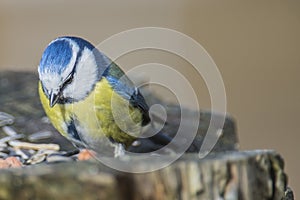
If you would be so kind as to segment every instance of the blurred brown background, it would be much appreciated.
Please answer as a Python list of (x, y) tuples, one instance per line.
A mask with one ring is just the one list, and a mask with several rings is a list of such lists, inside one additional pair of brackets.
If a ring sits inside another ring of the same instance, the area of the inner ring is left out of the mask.
[[(286, 171), (289, 175), (289, 182), (295, 192), (300, 191), (300, 183), (297, 182), (300, 166), (298, 155), (300, 151), (298, 127), (300, 104), (299, 84), (300, 62), (300, 5), (299, 1), (280, 0), (250, 1), (229, 0), (225, 1), (208, 0), (204, 1), (195, 1), (154, 0), (150, 1), (132, 0), (123, 1), (119, 0), (111, 2), (105, 1), (66, 1), (62, 2), (57, 0), (45, 2), (31, 0), (21, 3), (9, 0), (0, 2), (0, 70), (17, 70), (36, 71), (39, 60), (43, 50), (53, 38), (63, 35), (77, 35), (89, 39), (92, 43), (97, 44), (112, 35), (132, 28), (148, 26), (156, 26), (170, 28), (186, 34), (198, 41), (209, 53), (216, 63), (223, 77), (227, 94), (228, 112), (232, 114), (237, 120), (241, 149), (275, 149), (285, 158), (286, 166)], [(166, 64), (180, 70), (193, 84), (200, 100), (201, 108), (210, 109), (210, 100), (204, 83), (200, 77), (196, 76), (191, 66), (183, 60), (173, 55), (162, 52), (151, 50), (132, 53), (121, 58), (117, 62), (126, 69), (148, 62), (156, 62)]]

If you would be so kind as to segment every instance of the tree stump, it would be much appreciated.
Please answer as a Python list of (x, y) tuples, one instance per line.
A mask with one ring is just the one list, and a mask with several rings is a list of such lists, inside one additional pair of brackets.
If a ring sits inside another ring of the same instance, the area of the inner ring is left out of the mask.
[[(286, 176), (283, 170), (283, 160), (278, 154), (272, 151), (260, 150), (255, 151), (233, 152), (218, 153), (212, 154), (203, 159), (199, 159), (198, 154), (187, 154), (169, 166), (160, 170), (152, 172), (139, 174), (131, 173), (124, 173), (111, 169), (96, 161), (82, 162), (70, 162), (48, 165), (37, 165), (24, 168), (9, 170), (3, 170), (0, 174), (0, 199), (126, 199), (130, 200), (139, 199), (150, 200), (181, 199), (185, 200), (200, 199), (218, 199), (267, 200), (271, 199), (276, 200), (284, 199), (287, 188), (286, 183)], [(147, 162), (147, 157), (138, 157), (125, 160), (117, 160), (119, 165), (129, 165), (132, 159), (140, 160), (138, 168), (148, 168), (154, 162)], [(157, 162), (169, 159), (164, 156), (157, 157)]]
[[(278, 153), (268, 150), (238, 151), (238, 141), (234, 121), (230, 116), (226, 116), (223, 133), (210, 154), (203, 159), (199, 158), (198, 153), (212, 115), (217, 114), (208, 112), (200, 112), (200, 125), (194, 142), (185, 154), (170, 165), (162, 169), (146, 173), (126, 173), (109, 168), (97, 160), (76, 162), (64, 162), (56, 164), (36, 164), (14, 169), (2, 169), (0, 173), (0, 199), (130, 199), (136, 200), (141, 199), (145, 200), (156, 199), (180, 199), (185, 200), (202, 199), (259, 200), (293, 200), (293, 191), (287, 187), (287, 177), (284, 171), (284, 162)], [(6, 112), (16, 117), (14, 128), (21, 133), (28, 134), (44, 130), (51, 131), (54, 135), (50, 142), (59, 144), (63, 150), (69, 150), (74, 148), (71, 144), (59, 135), (50, 124), (42, 120), (45, 115), (41, 107), (37, 93), (37, 83), (38, 79), (36, 74), (21, 72), (0, 72), (0, 111)], [(139, 169), (147, 169), (156, 164), (172, 159), (174, 155), (162, 155), (156, 157), (155, 162), (149, 160), (147, 156), (127, 157), (118, 159), (110, 157), (116, 164), (127, 166), (132, 171)], [(173, 105), (167, 105), (168, 123), (164, 128), (165, 132), (171, 136), (178, 127), (177, 123), (180, 115), (177, 107)], [(145, 98), (156, 103), (159, 99), (150, 95)], [(146, 149), (135, 149), (136, 153)], [(129, 165), (133, 162), (138, 162), (135, 166)], [(192, 113), (197, 111), (189, 111)]]

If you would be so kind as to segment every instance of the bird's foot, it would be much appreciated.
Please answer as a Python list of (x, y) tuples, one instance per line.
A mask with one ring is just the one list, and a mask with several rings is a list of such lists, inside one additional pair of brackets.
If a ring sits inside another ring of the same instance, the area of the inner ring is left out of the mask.
[(77, 156), (78, 160), (89, 160), (95, 157), (95, 152), (91, 150), (86, 149), (82, 149)]
[(123, 145), (124, 144), (117, 143), (116, 145), (115, 143), (114, 156), (116, 158), (121, 157), (125, 155), (125, 149)]

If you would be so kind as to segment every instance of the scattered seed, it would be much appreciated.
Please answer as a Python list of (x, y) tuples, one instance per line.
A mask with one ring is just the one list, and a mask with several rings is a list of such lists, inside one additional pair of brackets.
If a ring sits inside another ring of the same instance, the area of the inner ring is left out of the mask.
[(6, 135), (7, 134), (9, 136), (13, 136), (17, 135), (17, 132), (12, 128), (8, 126), (3, 126), (2, 129)]
[(14, 122), (14, 117), (10, 115), (9, 114), (4, 112), (0, 112), (0, 127), (13, 124)]
[(9, 153), (8, 151), (9, 156), (14, 157), (22, 157), (16, 153), (15, 149), (10, 147), (9, 149), (8, 147)]
[[(0, 139), (0, 168), (21, 167), (22, 163), (28, 165), (36, 164), (44, 162), (50, 163), (63, 162), (73, 161), (77, 158), (76, 155), (79, 151), (78, 149), (69, 152), (59, 151), (60, 147), (56, 144), (44, 144), (30, 143), (33, 142), (39, 142), (44, 139), (49, 139), (53, 136), (52, 132), (48, 131), (42, 131), (34, 133), (25, 138), (25, 135), (17, 133), (14, 128), (9, 126), (14, 122), (14, 117), (4, 112), (0, 112), (0, 127), (7, 136)], [(51, 123), (47, 117), (44, 117), (41, 119), (43, 123)], [(22, 139), (26, 139), (31, 142), (21, 141)]]
[(41, 154), (37, 153), (38, 154), (33, 155), (30, 159), (26, 161), (26, 164), (37, 164), (42, 162), (46, 159), (46, 155), (45, 154)]
[(8, 154), (1, 152), (0, 153), (0, 158), (4, 158), (8, 157)]
[(16, 149), (15, 152), (15, 153), (21, 157), (21, 158), (25, 160), (29, 159), (29, 156), (26, 154), (20, 149)]
[(79, 149), (76, 149), (63, 153), (63, 157), (64, 156), (68, 157), (73, 156), (79, 153), (81, 151)]
[(41, 131), (43, 132), (38, 132), (30, 135), (28, 136), (28, 140), (32, 142), (36, 142), (44, 139), (48, 139), (52, 137), (53, 136), (52, 132), (48, 131)]
[(46, 161), (49, 163), (65, 162), (70, 161), (71, 161), (75, 160), (70, 157), (68, 157), (60, 155), (51, 154), (47, 156)]
[(36, 153), (48, 155), (55, 154), (56, 154), (60, 155), (64, 153), (65, 152), (59, 152), (56, 150), (42, 149), (40, 150)]
[(31, 153), (31, 155), (36, 153), (36, 151), (37, 150), (29, 149), (27, 150), (30, 155)]
[(15, 140), (19, 139), (24, 138), (24, 135), (22, 134), (16, 134), (18, 135), (8, 136), (0, 139), (0, 143), (4, 143)]
[(39, 150), (43, 149), (48, 150), (54, 150), (58, 151), (60, 149), (59, 145), (55, 144), (37, 144), (25, 142), (17, 141), (18, 140), (8, 141), (9, 145), (10, 145), (16, 148), (30, 149)]
[(51, 123), (48, 117), (44, 116), (46, 117), (42, 117), (41, 120), (43, 123), (50, 124)]

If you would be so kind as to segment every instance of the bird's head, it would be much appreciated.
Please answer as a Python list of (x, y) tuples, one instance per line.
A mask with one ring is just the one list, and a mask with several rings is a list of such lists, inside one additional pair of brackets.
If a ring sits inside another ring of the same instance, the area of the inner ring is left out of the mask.
[(52, 107), (57, 103), (72, 103), (84, 99), (93, 90), (94, 86), (101, 77), (106, 68), (110, 65), (111, 61), (101, 53), (91, 44), (85, 40), (77, 37), (59, 37), (51, 42), (44, 51), (38, 67), (39, 76), (45, 95), (48, 97), (50, 106)]

